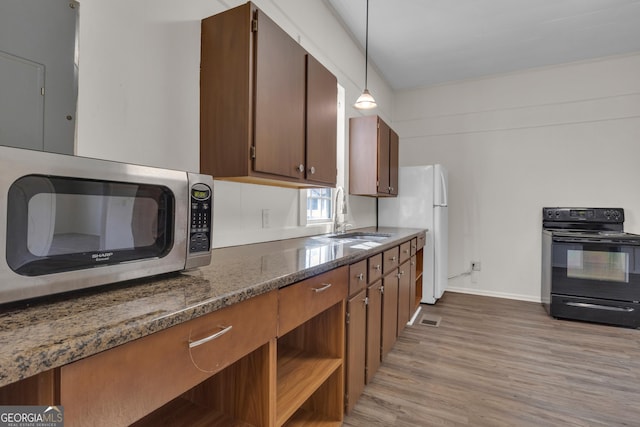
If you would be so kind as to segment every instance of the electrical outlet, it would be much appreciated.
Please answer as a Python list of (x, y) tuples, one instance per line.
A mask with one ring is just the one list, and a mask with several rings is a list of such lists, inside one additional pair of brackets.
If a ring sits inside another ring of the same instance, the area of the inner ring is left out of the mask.
[(481, 263), (478, 261), (474, 261), (476, 262), (471, 262), (471, 270), (474, 271), (481, 271)]

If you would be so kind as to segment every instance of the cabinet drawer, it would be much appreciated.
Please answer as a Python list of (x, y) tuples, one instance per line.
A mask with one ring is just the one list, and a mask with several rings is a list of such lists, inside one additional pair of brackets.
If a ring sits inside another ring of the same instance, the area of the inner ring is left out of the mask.
[(348, 287), (348, 266), (343, 266), (279, 290), (279, 304), (278, 337), (282, 336), (293, 329), (342, 300), (346, 299)]
[(417, 251), (417, 238), (413, 238), (411, 241), (411, 256), (415, 255)]
[(399, 265), (399, 248), (397, 246), (384, 252), (383, 253), (383, 273), (385, 276)]
[(400, 264), (401, 264), (409, 259), (411, 255), (411, 241), (403, 242), (400, 246)]
[(277, 321), (277, 291), (273, 291), (139, 339), (62, 367), (60, 377), (60, 399), (65, 408), (65, 426), (84, 426), (90, 421), (93, 426), (128, 425), (178, 396), (275, 337)]
[(382, 276), (382, 260), (383, 254), (379, 252), (379, 254), (372, 256), (368, 258), (368, 283), (372, 283), (381, 278)]
[(349, 295), (353, 295), (361, 290), (365, 289), (367, 281), (367, 260), (363, 260), (359, 262), (349, 266)]
[(419, 250), (423, 248), (426, 242), (426, 234), (422, 233), (424, 234), (420, 234), (417, 238), (417, 250)]

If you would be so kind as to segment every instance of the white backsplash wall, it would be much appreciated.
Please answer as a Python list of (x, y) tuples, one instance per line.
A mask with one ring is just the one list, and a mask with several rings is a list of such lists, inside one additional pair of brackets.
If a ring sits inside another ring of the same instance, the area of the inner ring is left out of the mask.
[(470, 269), (471, 261), (481, 261), (481, 271), (451, 279), (448, 284), (452, 290), (535, 301), (540, 301), (541, 252), (541, 211), (543, 206), (612, 206), (625, 208), (625, 230), (640, 234), (640, 166), (640, 58), (639, 54), (545, 68), (397, 93), (394, 103), (393, 125), (400, 136), (400, 164), (407, 165), (442, 163), (449, 168), (449, 276), (456, 276)]
[[(176, 1), (172, 0), (81, 0), (79, 42), (79, 87), (76, 155), (191, 171), (199, 171), (199, 99), (200, 19), (241, 4), (245, 1), (207, 0)], [(216, 247), (292, 237), (323, 232), (318, 229), (297, 226), (298, 191), (245, 184), (216, 183), (214, 241)], [(257, 5), (306, 49), (335, 74), (345, 91), (347, 117), (362, 114), (350, 107), (362, 90), (364, 67), (364, 54), (341, 26), (322, 0), (255, 0)], [(390, 87), (381, 79), (374, 67), (370, 65), (368, 84), (380, 107), (370, 114), (379, 114), (388, 120), (391, 112), (392, 94)], [(375, 199), (352, 197), (349, 221), (359, 226), (375, 225)], [(348, 150), (342, 146), (339, 184), (347, 186)], [(261, 212), (265, 208), (270, 209), (270, 228), (262, 228)], [(345, 136), (349, 129), (342, 129)]]

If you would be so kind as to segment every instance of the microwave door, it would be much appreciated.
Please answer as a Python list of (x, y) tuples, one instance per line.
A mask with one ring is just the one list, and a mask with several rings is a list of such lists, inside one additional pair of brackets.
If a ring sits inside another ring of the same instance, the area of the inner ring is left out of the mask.
[(50, 253), (55, 231), (56, 215), (56, 195), (52, 193), (40, 193), (36, 195), (29, 200), (27, 232), (27, 247), (30, 253), (39, 257), (48, 256)]

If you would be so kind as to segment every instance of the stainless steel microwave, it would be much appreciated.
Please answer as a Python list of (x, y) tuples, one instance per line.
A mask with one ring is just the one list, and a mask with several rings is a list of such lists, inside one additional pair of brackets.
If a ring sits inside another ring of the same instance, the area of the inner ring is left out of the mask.
[(213, 200), (213, 180), (211, 176), (179, 171), (0, 146), (0, 303), (10, 302), (208, 265), (211, 261)]

